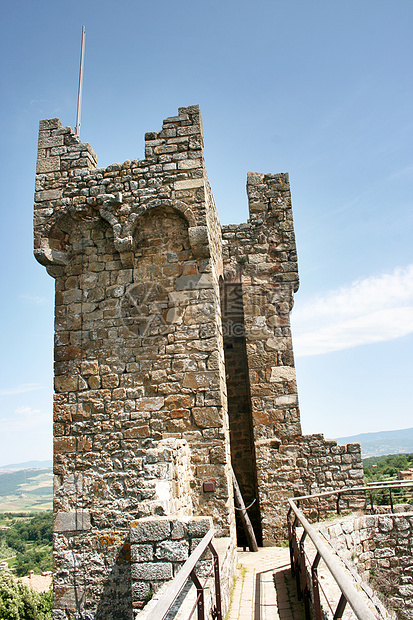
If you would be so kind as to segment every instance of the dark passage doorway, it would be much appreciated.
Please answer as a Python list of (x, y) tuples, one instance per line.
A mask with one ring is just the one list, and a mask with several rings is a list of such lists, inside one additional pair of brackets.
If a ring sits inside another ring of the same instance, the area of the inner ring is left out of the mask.
[[(262, 545), (261, 519), (259, 506), (255, 456), (250, 398), (249, 377), (247, 360), (243, 302), (241, 283), (235, 283), (221, 282), (221, 307), (223, 328), (230, 435), (230, 443), (232, 464), (246, 507), (255, 500), (248, 512), (255, 534), (258, 545)], [(239, 546), (246, 546), (247, 542), (239, 516), (236, 510), (237, 541)]]

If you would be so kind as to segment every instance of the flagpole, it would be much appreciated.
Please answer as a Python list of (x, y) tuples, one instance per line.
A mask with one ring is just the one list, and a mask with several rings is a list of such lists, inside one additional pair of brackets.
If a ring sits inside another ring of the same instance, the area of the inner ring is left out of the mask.
[(85, 39), (85, 26), (82, 26), (81, 54), (80, 59), (79, 83), (78, 90), (77, 114), (76, 123), (76, 135), (79, 136), (80, 134), (80, 127), (81, 105), (82, 96), (83, 76), (84, 53)]

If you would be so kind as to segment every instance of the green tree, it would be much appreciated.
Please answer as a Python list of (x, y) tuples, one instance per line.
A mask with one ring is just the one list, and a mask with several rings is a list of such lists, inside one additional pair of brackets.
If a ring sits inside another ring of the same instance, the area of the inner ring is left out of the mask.
[(22, 553), (17, 553), (15, 569), (17, 576), (24, 576), (28, 574), (31, 569), (36, 573), (40, 573), (44, 571), (52, 570), (52, 555), (47, 551), (33, 549), (29, 549)]
[(39, 594), (31, 588), (25, 586), (19, 582), (16, 582), (8, 572), (2, 572), (0, 575), (0, 616), (1, 620), (51, 620), (52, 616), (52, 601), (50, 593)]

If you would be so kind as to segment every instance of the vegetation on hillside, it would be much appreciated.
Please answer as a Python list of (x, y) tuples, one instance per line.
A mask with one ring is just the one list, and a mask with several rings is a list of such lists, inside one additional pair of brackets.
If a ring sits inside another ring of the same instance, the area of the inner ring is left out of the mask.
[(36, 573), (52, 570), (52, 512), (48, 511), (37, 514), (23, 514), (3, 513), (0, 517), (0, 525), (6, 526), (7, 529), (0, 529), (0, 560), (9, 560), (9, 567), (13, 568), (17, 576), (23, 576), (28, 574), (31, 569)]
[(366, 482), (377, 482), (387, 480), (398, 480), (398, 471), (406, 470), (412, 467), (413, 469), (413, 454), (395, 454), (397, 455), (376, 456), (363, 459), (363, 465), (365, 478)]
[(52, 590), (40, 594), (18, 581), (15, 581), (11, 574), (5, 571), (0, 573), (0, 616), (1, 620), (52, 620)]
[[(363, 460), (364, 475), (366, 484), (373, 483), (379, 483), (383, 481), (398, 480), (398, 473), (413, 467), (413, 453), (409, 454), (400, 454), (370, 457)], [(392, 489), (392, 500), (394, 504), (409, 503), (413, 503), (411, 487), (402, 489)], [(390, 501), (389, 490), (379, 490), (372, 493), (374, 503), (381, 505), (389, 505)]]

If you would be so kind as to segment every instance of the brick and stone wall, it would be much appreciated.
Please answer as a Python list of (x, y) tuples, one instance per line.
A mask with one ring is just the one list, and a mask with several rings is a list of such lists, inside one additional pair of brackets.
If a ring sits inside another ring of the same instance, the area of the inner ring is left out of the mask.
[[(211, 516), (218, 535), (236, 540), (231, 465), (235, 471), (247, 504), (252, 502), (251, 517), (259, 542), (271, 543), (285, 537), (286, 497), (356, 483), (361, 475), (360, 451), (341, 448), (319, 436), (302, 437), (289, 315), (298, 286), (298, 272), (288, 174), (248, 174), (249, 221), (221, 228), (205, 167), (201, 116), (198, 106), (188, 106), (163, 122), (162, 129), (145, 135), (145, 159), (124, 161), (99, 169), (94, 151), (56, 118), (40, 122), (34, 217), (34, 253), (55, 280), (55, 385), (54, 426), (56, 617), (73, 618), (98, 611), (98, 618), (110, 617), (111, 604), (119, 605), (119, 618), (131, 616), (129, 532), (130, 521), (149, 516)], [(205, 491), (204, 482), (212, 481), (212, 491)], [(244, 542), (238, 526), (238, 542)]]
[(395, 610), (400, 620), (407, 620), (413, 618), (413, 516), (411, 512), (399, 512), (395, 514), (386, 514), (366, 515), (339, 520), (331, 524), (324, 524), (319, 528), (340, 556), (344, 559), (355, 569), (365, 582), (369, 583), (375, 592), (384, 596), (384, 603), (391, 609)]
[[(55, 618), (65, 618), (76, 610), (93, 617), (95, 611), (103, 617), (105, 612), (116, 609), (119, 618), (130, 618), (132, 606), (130, 537), (129, 539), (130, 515), (123, 511), (124, 502), (118, 497), (119, 489), (103, 471), (86, 469), (87, 474), (82, 473), (82, 463), (78, 461), (76, 474), (66, 476), (63, 484), (56, 488), (54, 500), (54, 565)], [(123, 481), (136, 503), (135, 516), (141, 518), (158, 515), (173, 514), (178, 518), (192, 514), (191, 489), (192, 474), (188, 444), (184, 440), (170, 439), (158, 441), (156, 447), (152, 447), (137, 454), (129, 470), (124, 476)], [(104, 516), (94, 507), (102, 502), (107, 507)], [(84, 500), (85, 495), (91, 499), (87, 505)]]

